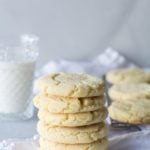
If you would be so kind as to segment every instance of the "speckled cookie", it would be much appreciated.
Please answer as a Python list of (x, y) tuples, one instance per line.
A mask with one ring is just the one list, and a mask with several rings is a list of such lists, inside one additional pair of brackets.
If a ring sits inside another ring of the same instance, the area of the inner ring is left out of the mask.
[(122, 101), (114, 101), (112, 104), (109, 108), (109, 113), (110, 117), (114, 119), (115, 120), (126, 123), (135, 124), (150, 124), (150, 99), (142, 99), (140, 100), (134, 99), (130, 100)]
[(56, 143), (45, 140), (41, 138), (40, 141), (40, 150), (107, 150), (108, 144), (108, 142), (106, 138), (102, 139), (92, 143), (86, 144), (66, 144)]
[(75, 127), (80, 126), (89, 125), (97, 123), (102, 122), (106, 119), (108, 112), (107, 114), (107, 109), (104, 107), (98, 110), (90, 112), (79, 113), (69, 114), (58, 114), (50, 113), (46, 110), (40, 110), (38, 114), (39, 119), (53, 126), (58, 126)]
[(61, 97), (51, 96), (47, 96), (43, 94), (40, 94), (34, 98), (34, 104), (37, 108), (45, 110), (43, 109), (45, 109), (52, 113), (72, 113), (85, 112), (94, 111), (99, 109), (104, 106), (104, 97), (102, 96), (98, 97), (82, 98), (73, 98)]
[(50, 75), (49, 75), (42, 78), (37, 81), (37, 87), (44, 93), (51, 95), (59, 96), (64, 97), (88, 97), (99, 96), (103, 94), (105, 87), (104, 89), (104, 84), (102, 80), (103, 79), (98, 78), (85, 74), (80, 74), (62, 73), (55, 73)]
[(71, 144), (79, 144), (90, 143), (98, 140), (103, 138), (107, 136), (107, 129), (105, 124), (103, 123), (96, 124), (94, 125), (78, 127), (71, 128), (65, 127), (53, 127), (48, 124), (45, 123), (40, 121), (38, 124), (38, 131), (41, 137), (50, 141), (58, 143)]
[(147, 73), (143, 71), (145, 70), (138, 68), (127, 68), (123, 69), (113, 70), (108, 73), (106, 77), (107, 81), (111, 83), (112, 84), (125, 84), (130, 83), (128, 84), (133, 83), (150, 83), (150, 73)]
[(150, 84), (142, 83), (144, 84), (132, 84), (120, 85), (116, 85), (112, 86), (109, 90), (109, 95), (112, 100), (126, 100), (131, 99), (129, 100), (135, 99), (139, 100), (140, 99), (146, 98), (150, 98)]

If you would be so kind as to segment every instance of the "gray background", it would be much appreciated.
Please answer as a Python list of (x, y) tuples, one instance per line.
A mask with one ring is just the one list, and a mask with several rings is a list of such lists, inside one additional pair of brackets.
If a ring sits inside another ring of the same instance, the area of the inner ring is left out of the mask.
[(149, 55), (150, 53), (150, 16), (149, 18), (150, 10), (150, 0), (0, 0), (0, 36), (7, 35), (19, 35), (25, 33), (34, 33), (40, 37), (40, 56), (38, 62), (38, 66), (41, 66), (49, 60), (54, 59), (64, 58), (69, 59), (86, 59), (95, 56), (103, 51), (107, 46), (112, 46), (129, 58), (138, 64), (147, 67), (150, 65)]

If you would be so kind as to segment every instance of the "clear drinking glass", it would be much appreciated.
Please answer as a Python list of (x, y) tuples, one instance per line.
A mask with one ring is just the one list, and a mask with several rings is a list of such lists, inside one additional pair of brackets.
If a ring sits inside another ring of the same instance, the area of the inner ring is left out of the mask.
[(37, 37), (33, 35), (22, 35), (18, 41), (17, 42), (16, 38), (10, 36), (7, 38), (0, 37), (1, 44), (0, 45), (0, 120), (23, 120), (31, 118), (33, 116), (34, 108), (32, 104), (32, 86), (34, 74), (35, 66), (38, 55), (38, 50), (37, 45), (38, 37)]

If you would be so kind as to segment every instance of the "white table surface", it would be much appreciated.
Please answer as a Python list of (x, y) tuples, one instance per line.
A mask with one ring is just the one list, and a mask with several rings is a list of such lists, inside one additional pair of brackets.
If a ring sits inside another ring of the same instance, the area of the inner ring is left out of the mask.
[(30, 119), (25, 121), (0, 121), (0, 140), (6, 139), (9, 138), (28, 138), (32, 137), (37, 133), (36, 129), (36, 125), (38, 120), (36, 116), (36, 112), (33, 117), (33, 118)]

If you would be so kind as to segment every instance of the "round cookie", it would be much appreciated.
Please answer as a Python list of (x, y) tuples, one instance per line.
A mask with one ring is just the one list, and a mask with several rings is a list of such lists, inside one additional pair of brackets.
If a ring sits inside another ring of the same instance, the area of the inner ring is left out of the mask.
[(102, 96), (98, 97), (82, 98), (70, 98), (64, 97), (48, 96), (40, 94), (34, 98), (34, 104), (37, 108), (45, 110), (43, 109), (45, 109), (52, 113), (71, 113), (86, 112), (98, 110), (100, 108), (104, 106), (104, 97)]
[(50, 75), (49, 75), (42, 78), (37, 81), (37, 87), (44, 93), (51, 95), (59, 96), (64, 97), (88, 97), (99, 96), (103, 94), (105, 87), (104, 89), (104, 84), (102, 80), (103, 79), (98, 78), (85, 74), (80, 74), (62, 73), (55, 73)]
[(50, 113), (46, 110), (40, 110), (38, 114), (38, 116), (40, 120), (45, 122), (46, 123), (50, 124), (52, 126), (59, 126), (74, 127), (88, 125), (95, 124), (101, 122), (103, 122), (106, 118), (108, 113), (106, 108), (104, 107), (98, 110), (90, 112), (79, 113), (69, 114), (58, 114)]
[(105, 124), (103, 123), (96, 124), (94, 125), (78, 127), (73, 128), (63, 127), (53, 127), (48, 124), (45, 123), (40, 121), (38, 124), (38, 131), (41, 137), (48, 140), (52, 142), (68, 144), (78, 144), (91, 143), (98, 140), (103, 138), (107, 136), (107, 129)]
[(109, 114), (112, 119), (122, 122), (126, 123), (135, 124), (149, 124), (150, 122), (150, 100), (148, 99), (142, 99), (140, 100), (134, 99), (130, 100), (122, 101), (114, 101), (110, 107), (109, 108)]
[(108, 73), (107, 74), (106, 79), (109, 83), (114, 84), (120, 84), (135, 83), (149, 83), (150, 81), (150, 73), (147, 73), (143, 71), (145, 70), (138, 68), (124, 68), (126, 69), (121, 69), (113, 70)]
[(147, 98), (145, 99), (150, 98), (150, 84), (142, 83), (140, 84), (133, 84), (119, 85), (115, 85), (110, 88), (108, 94), (109, 92), (109, 97), (113, 100), (124, 100), (131, 99), (129, 100), (135, 99), (139, 100), (140, 99)]
[(87, 144), (66, 144), (56, 143), (45, 140), (41, 138), (40, 141), (40, 150), (106, 150), (108, 146), (108, 142), (106, 138), (104, 138), (95, 142)]

